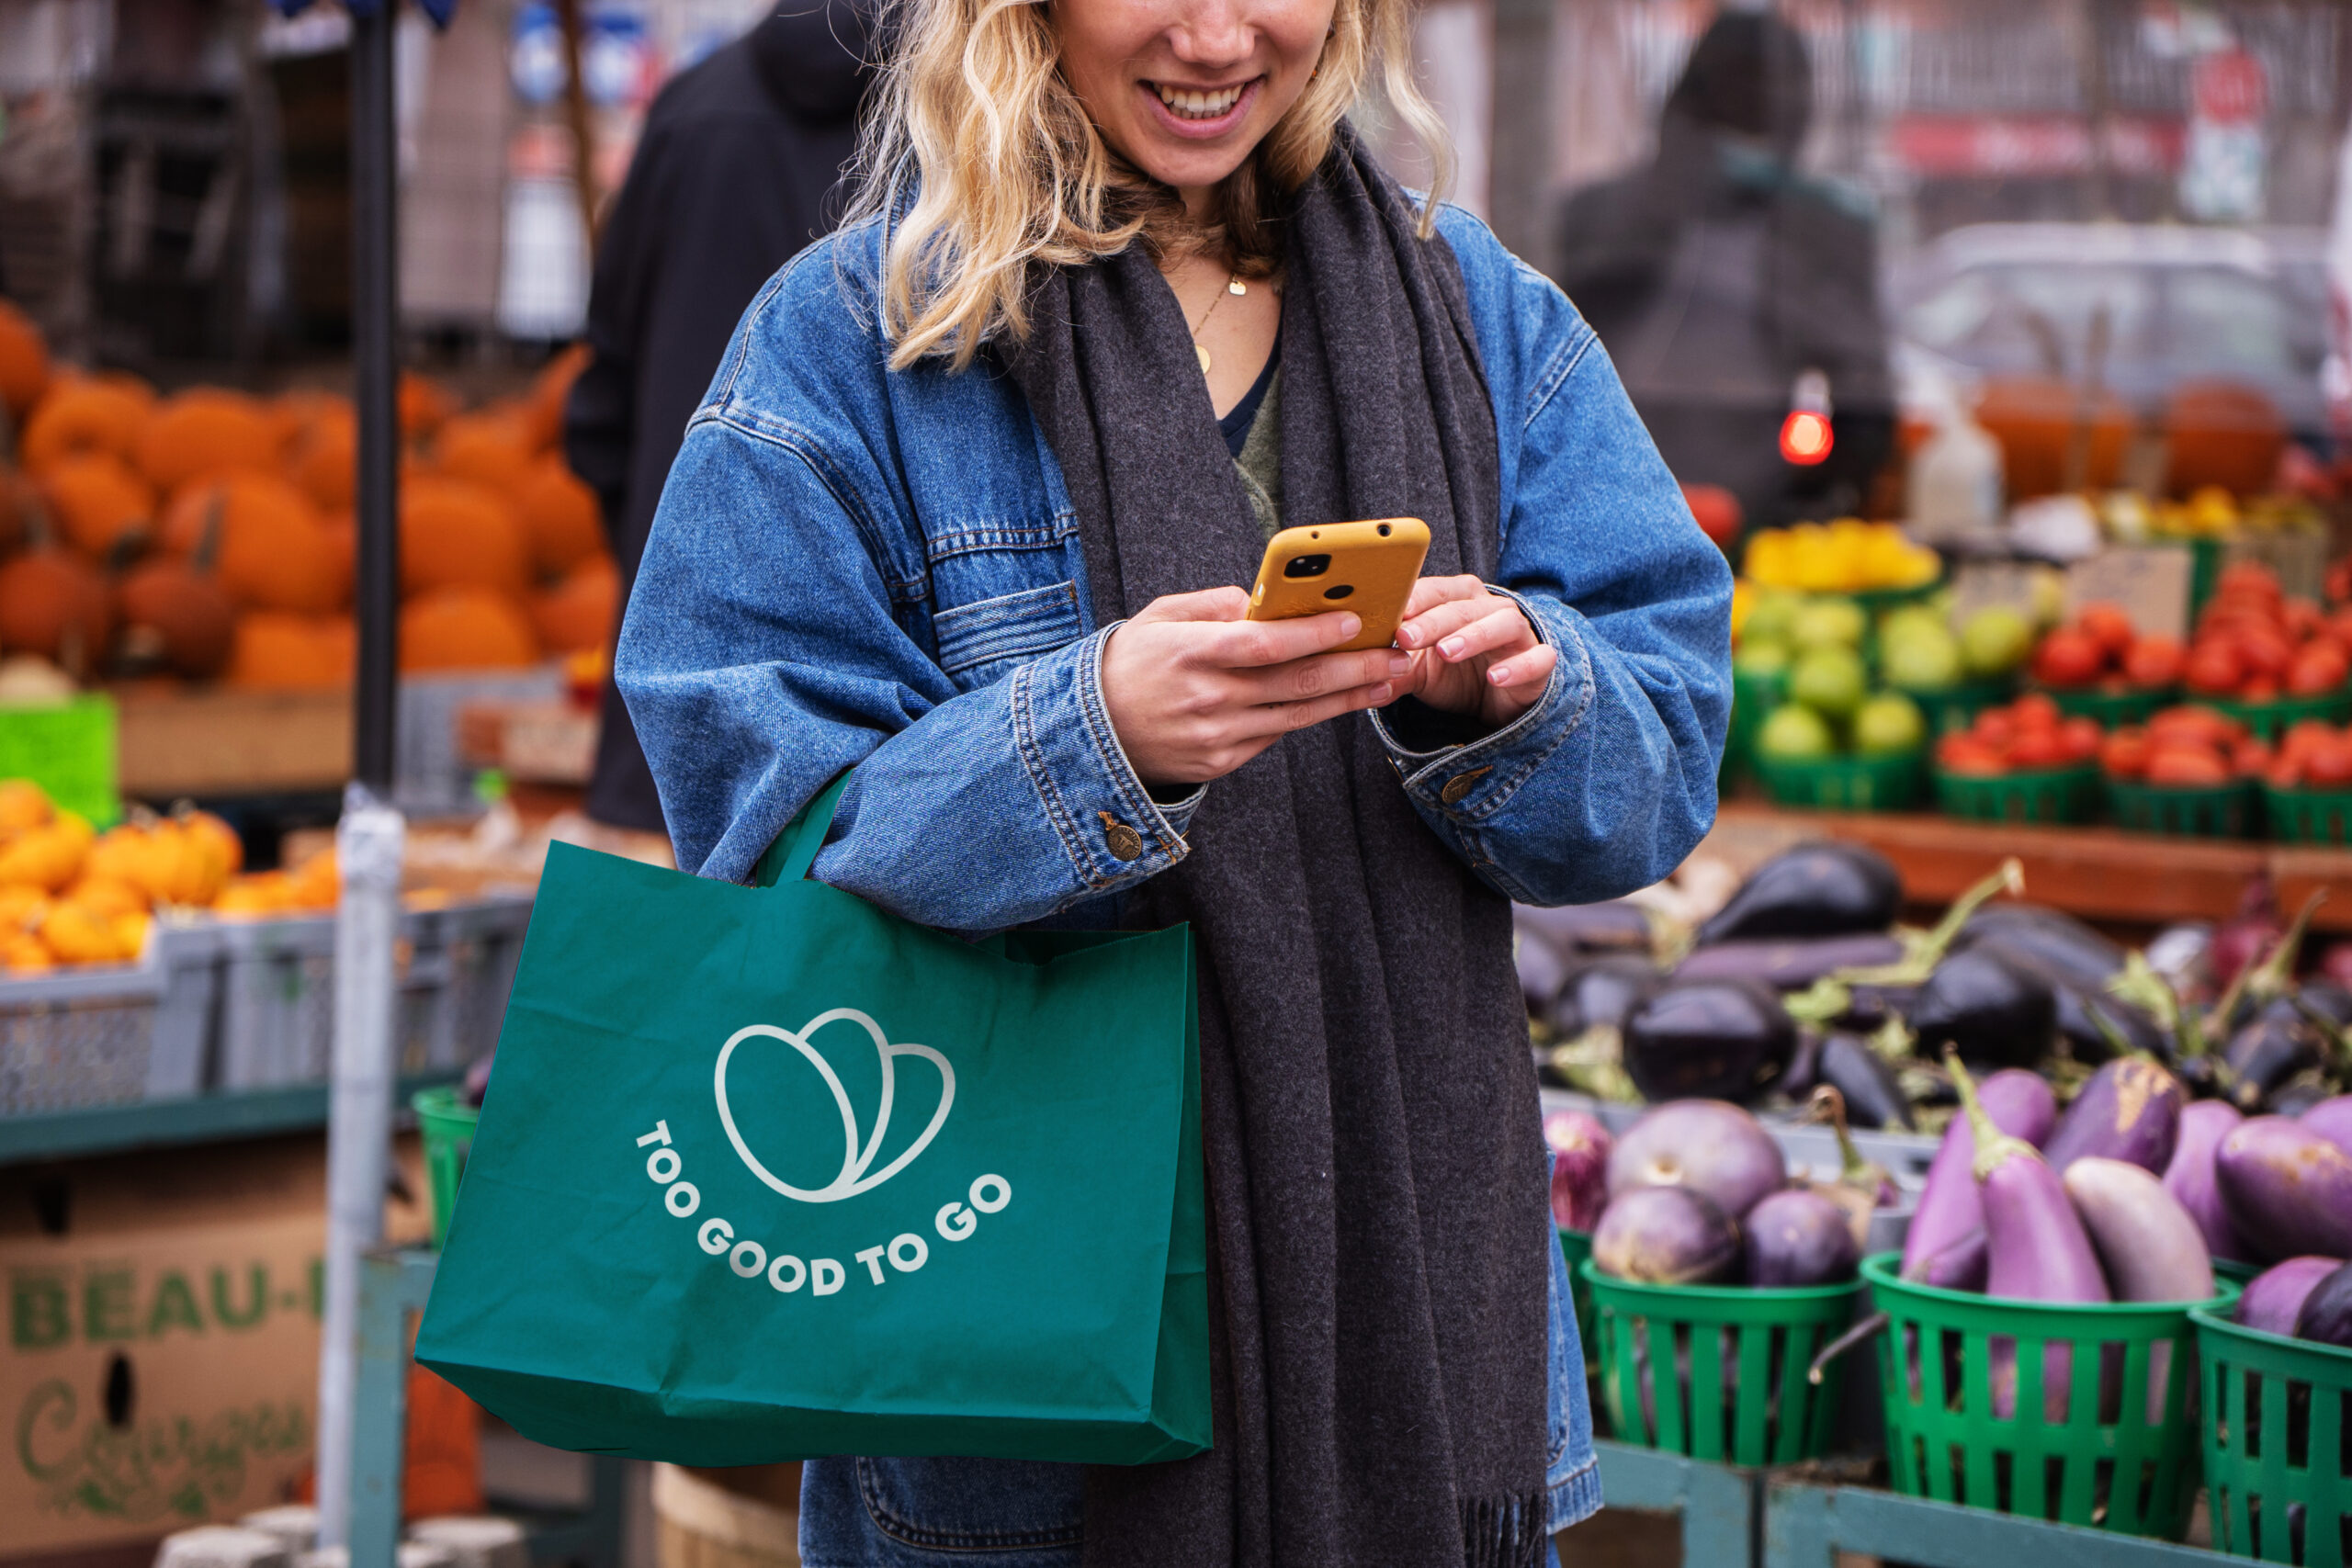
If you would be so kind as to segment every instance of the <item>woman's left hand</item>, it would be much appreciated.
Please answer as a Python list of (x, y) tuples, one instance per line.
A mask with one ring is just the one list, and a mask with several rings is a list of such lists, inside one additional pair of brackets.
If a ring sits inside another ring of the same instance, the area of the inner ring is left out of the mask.
[(1478, 577), (1465, 576), (1420, 579), (1410, 595), (1396, 642), (1414, 657), (1412, 672), (1396, 682), (1400, 694), (1413, 694), (1432, 707), (1476, 716), (1493, 728), (1510, 723), (1541, 700), (1557, 658), (1555, 649), (1542, 641), (1516, 602), (1492, 591)]

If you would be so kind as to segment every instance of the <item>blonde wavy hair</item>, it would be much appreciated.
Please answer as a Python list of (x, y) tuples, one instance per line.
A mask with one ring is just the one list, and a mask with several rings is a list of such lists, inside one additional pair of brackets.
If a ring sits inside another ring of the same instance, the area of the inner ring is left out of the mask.
[(1279, 261), (1273, 221), (1281, 195), (1295, 190), (1323, 163), (1340, 121), (1374, 81), (1397, 120), (1423, 147), (1435, 173), (1419, 229), (1426, 239), (1453, 168), (1444, 125), (1413, 82), (1409, 0), (1338, 0), (1331, 34), (1305, 93), (1222, 187), (1220, 210), (1208, 225), (1188, 222), (1175, 192), (1136, 171), (1106, 145), (1059, 71), (1058, 44), (1046, 7), (1085, 0), (883, 0), (872, 36), (891, 40), (862, 134), (857, 164), (861, 194), (849, 218), (888, 217), (911, 194), (911, 209), (891, 227), (881, 284), (880, 321), (896, 370), (937, 355), (960, 371), (992, 337), (1023, 338), (1028, 327), (1024, 278), (1032, 263), (1078, 266), (1118, 253), (1139, 238), (1165, 253), (1196, 245), (1229, 249), (1244, 276), (1265, 276)]

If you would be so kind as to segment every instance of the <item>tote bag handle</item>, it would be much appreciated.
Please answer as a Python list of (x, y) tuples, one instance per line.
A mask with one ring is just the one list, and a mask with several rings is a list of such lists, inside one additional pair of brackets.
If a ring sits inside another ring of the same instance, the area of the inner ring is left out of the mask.
[(806, 878), (814, 858), (824, 842), (842, 795), (852, 776), (852, 770), (845, 770), (809, 802), (781, 832), (757, 863), (752, 886), (763, 888)]

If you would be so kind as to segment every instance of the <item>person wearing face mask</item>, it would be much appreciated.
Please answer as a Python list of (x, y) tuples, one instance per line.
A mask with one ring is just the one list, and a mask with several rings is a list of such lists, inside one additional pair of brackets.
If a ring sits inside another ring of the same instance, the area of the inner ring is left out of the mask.
[[(671, 82), (651, 105), (626, 180), (604, 225), (594, 265), (584, 340), (592, 354), (567, 399), (563, 443), (571, 468), (598, 493), (605, 531), (628, 594), (671, 462), (742, 310), (778, 266), (840, 220), (849, 197), (842, 174), (854, 151), (859, 108), (870, 80), (865, 0), (784, 0), (776, 10)], [(608, 681), (586, 810), (607, 825), (659, 833), (664, 829), (659, 799), (625, 707)]]
[[(817, 1458), (805, 1466), (800, 1552), (810, 1568), (1532, 1568), (1600, 1498), (1575, 1320), (1546, 1203), (1547, 1161), (1511, 949), (1510, 902), (1590, 902), (1654, 882), (1710, 827), (1729, 694), (1727, 564), (1702, 535), (1577, 310), (1467, 212), (1400, 189), (1344, 118), (1370, 81), (1441, 154), (1442, 130), (1411, 85), (1408, 0), (1057, 0), (1045, 6), (902, 0), (894, 11), (852, 221), (780, 271), (744, 315), (672, 468), (619, 643), (617, 670), (685, 870), (741, 882), (804, 802), (851, 771), (813, 876), (911, 920), (970, 934), (1023, 925), (1193, 930), (1198, 965), (1215, 1445), (1193, 1459), (1121, 1469), (967, 1458)], [(1351, 652), (1354, 615), (1250, 623), (1248, 584), (1272, 527), (1407, 515), (1429, 525), (1430, 558), (1392, 648)]]

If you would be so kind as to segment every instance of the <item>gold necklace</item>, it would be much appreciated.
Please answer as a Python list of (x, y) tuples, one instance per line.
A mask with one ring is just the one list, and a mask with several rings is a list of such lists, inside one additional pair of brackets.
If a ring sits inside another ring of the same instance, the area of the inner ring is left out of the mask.
[(1229, 275), (1226, 289), (1218, 294), (1204, 314), (1199, 324), (1190, 329), (1201, 370), (1204, 376), (1210, 372), (1213, 361), (1210, 351), (1199, 342), (1199, 336), (1216, 308), (1227, 295), (1239, 296), (1246, 295), (1249, 287), (1239, 280), (1237, 271)]

